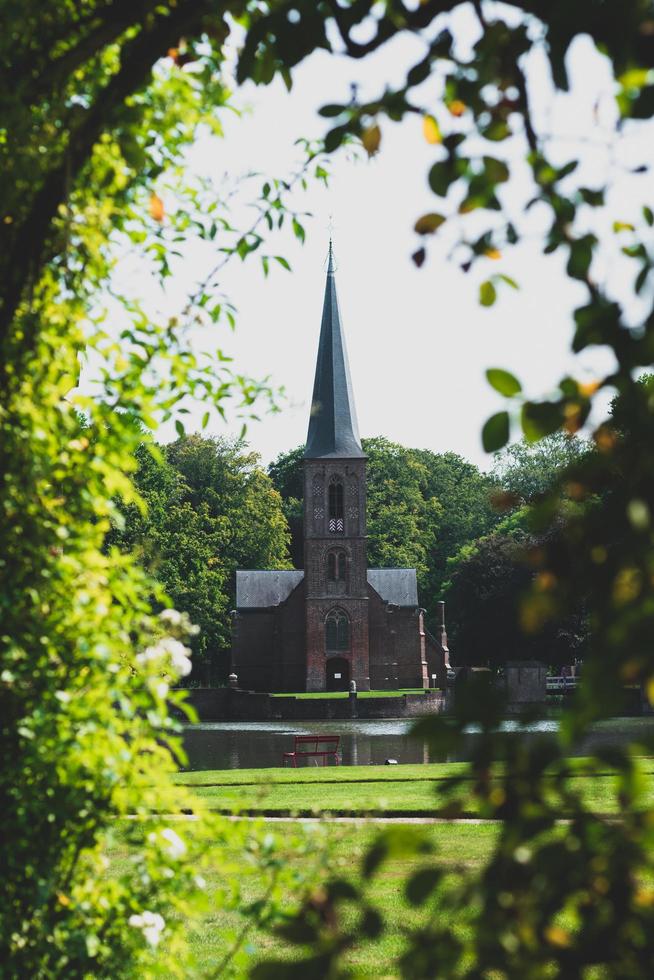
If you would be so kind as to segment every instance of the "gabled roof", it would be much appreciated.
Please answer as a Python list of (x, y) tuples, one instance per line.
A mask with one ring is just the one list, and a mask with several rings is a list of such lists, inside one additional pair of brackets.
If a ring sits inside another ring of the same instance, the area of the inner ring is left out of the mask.
[(360, 441), (345, 341), (340, 320), (336, 290), (332, 246), (331, 240), (319, 344), (305, 457), (311, 459), (327, 457), (354, 458), (364, 456)]
[(266, 608), (276, 606), (285, 601), (294, 589), (304, 578), (304, 571), (290, 570), (256, 571), (251, 570), (236, 571), (236, 605), (237, 609), (256, 608)]
[(400, 606), (418, 606), (417, 576), (415, 569), (368, 569), (367, 574), (368, 582), (384, 601)]
[[(236, 572), (236, 609), (262, 609), (274, 607), (283, 603), (303, 580), (304, 572), (299, 570), (264, 571), (242, 570)], [(373, 587), (383, 601), (400, 606), (418, 606), (417, 578), (415, 569), (367, 569), (367, 582)]]

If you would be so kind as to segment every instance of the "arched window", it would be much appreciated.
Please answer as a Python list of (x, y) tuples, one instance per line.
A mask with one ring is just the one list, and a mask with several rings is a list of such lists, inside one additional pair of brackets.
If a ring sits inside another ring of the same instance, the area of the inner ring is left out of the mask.
[(332, 610), (328, 615), (325, 622), (326, 638), (326, 647), (327, 651), (345, 651), (349, 649), (349, 622), (345, 613), (340, 610)]
[(332, 477), (330, 481), (328, 493), (329, 519), (329, 531), (332, 533), (344, 533), (344, 491), (343, 484), (340, 478), (336, 477)]

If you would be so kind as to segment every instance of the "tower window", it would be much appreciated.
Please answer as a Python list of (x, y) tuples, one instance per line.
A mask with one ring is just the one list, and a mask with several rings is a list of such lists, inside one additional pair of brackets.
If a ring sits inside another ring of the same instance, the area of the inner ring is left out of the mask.
[(325, 622), (326, 636), (326, 647), (327, 651), (345, 651), (349, 649), (349, 621), (345, 613), (340, 610), (333, 610), (328, 615)]
[(346, 577), (346, 555), (344, 551), (331, 551), (328, 555), (328, 580), (333, 582), (344, 581)]
[(344, 490), (342, 481), (337, 478), (333, 478), (329, 485), (329, 529), (330, 533), (344, 533)]

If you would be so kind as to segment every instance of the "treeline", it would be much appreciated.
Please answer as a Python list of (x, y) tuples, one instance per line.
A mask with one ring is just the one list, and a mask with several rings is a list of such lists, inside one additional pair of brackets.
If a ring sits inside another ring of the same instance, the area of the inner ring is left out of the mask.
[[(537, 657), (556, 664), (582, 655), (588, 634), (583, 609), (564, 623), (552, 623), (548, 632), (525, 636), (520, 598), (537, 572), (523, 561), (526, 548), (538, 538), (529, 521), (527, 504), (549, 488), (559, 472), (589, 450), (580, 439), (558, 435), (531, 446), (518, 444), (498, 455), (488, 475), (454, 453), (440, 453), (404, 447), (381, 437), (362, 441), (368, 460), (368, 554), (370, 567), (416, 567), (421, 601), (432, 625), (438, 599), (446, 598), (451, 645), (457, 663), (500, 663), (508, 659)], [(241, 442), (192, 434), (153, 451), (144, 443), (137, 452), (136, 484), (146, 505), (145, 512), (134, 505), (122, 509), (107, 543), (138, 554), (141, 562), (163, 586), (177, 608), (188, 613), (201, 630), (194, 641), (194, 682), (223, 681), (229, 664), (230, 612), (235, 606), (235, 573), (238, 568), (277, 569), (302, 567), (302, 446), (281, 455), (265, 470), (258, 455)]]

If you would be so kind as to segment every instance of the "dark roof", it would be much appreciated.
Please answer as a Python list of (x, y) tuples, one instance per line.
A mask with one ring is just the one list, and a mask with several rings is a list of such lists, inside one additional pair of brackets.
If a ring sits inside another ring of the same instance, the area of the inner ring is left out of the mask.
[(327, 457), (353, 458), (364, 456), (360, 441), (347, 355), (340, 319), (336, 290), (332, 248), (330, 240), (329, 257), (320, 336), (305, 457), (313, 459)]
[(401, 606), (418, 606), (417, 578), (415, 569), (368, 569), (367, 576), (368, 582), (384, 601)]
[[(285, 601), (304, 578), (304, 572), (299, 570), (264, 571), (242, 570), (236, 572), (236, 608), (241, 609), (260, 609), (274, 607)], [(367, 580), (384, 601), (400, 606), (418, 606), (416, 569), (368, 569)]]
[(303, 579), (304, 575), (303, 571), (289, 570), (258, 571), (244, 570), (236, 572), (236, 605), (238, 609), (249, 608), (266, 608), (278, 605), (287, 599), (293, 590)]

